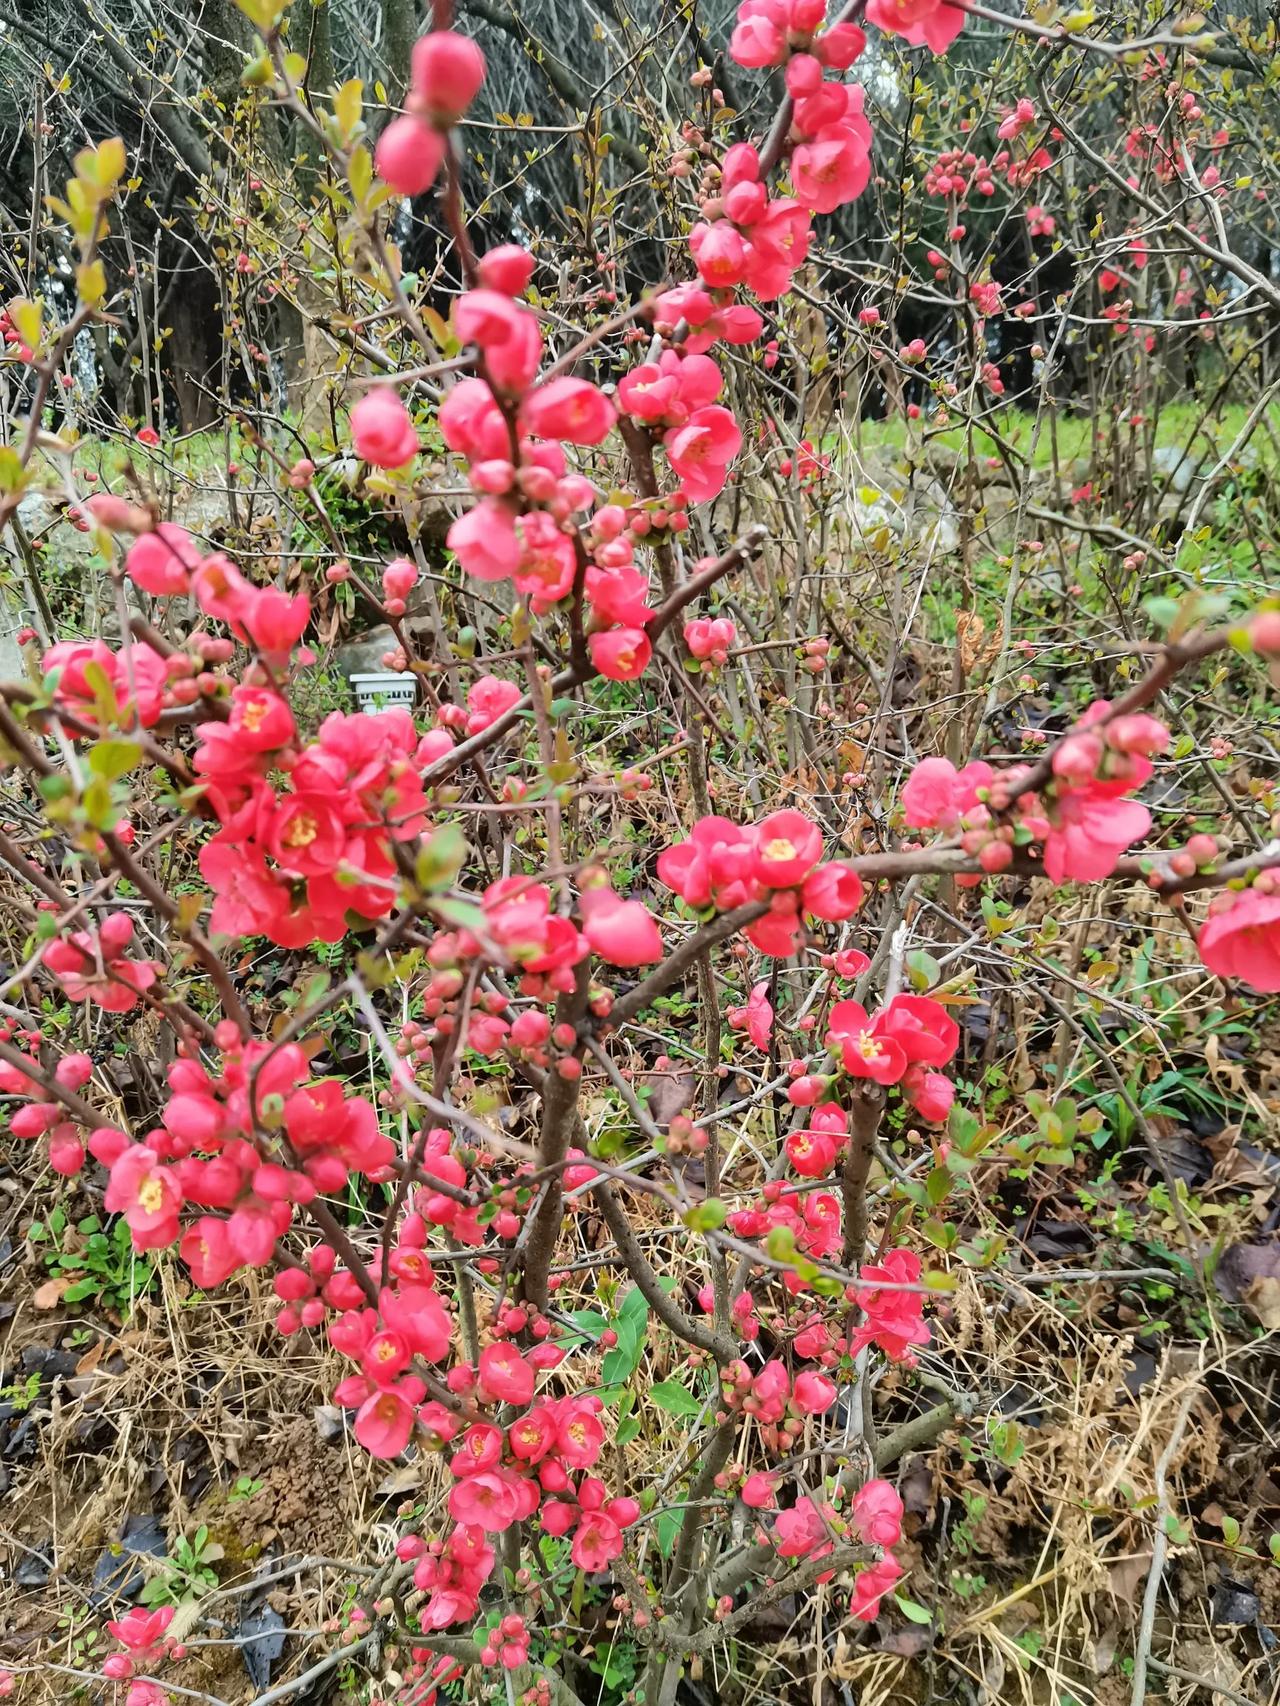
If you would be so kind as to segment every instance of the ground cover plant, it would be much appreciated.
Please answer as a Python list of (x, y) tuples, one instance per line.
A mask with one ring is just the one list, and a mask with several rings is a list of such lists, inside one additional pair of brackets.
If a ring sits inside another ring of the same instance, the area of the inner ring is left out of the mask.
[(712, 12), (238, 0), (182, 12), (77, 0), (69, 16), (0, 12), (0, 65), (19, 140), (5, 169), (0, 740), (0, 1083), (5, 1123), (0, 1362), (0, 1693), (23, 1701), (636, 1703), (1265, 1701), (1280, 1687), (1275, 1331), (1280, 1324), (1280, 822), (1274, 706), (1279, 670), (1273, 20), (1153, 9), (1006, 12), (968, 0), (753, 0)]

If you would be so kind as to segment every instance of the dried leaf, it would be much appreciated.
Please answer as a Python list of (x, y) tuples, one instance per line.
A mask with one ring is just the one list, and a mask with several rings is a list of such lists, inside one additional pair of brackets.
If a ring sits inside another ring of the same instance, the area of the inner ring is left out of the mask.
[(56, 1307), (65, 1293), (75, 1281), (75, 1276), (60, 1275), (49, 1279), (36, 1288), (33, 1294), (33, 1301), (36, 1308), (42, 1310), (48, 1310)]

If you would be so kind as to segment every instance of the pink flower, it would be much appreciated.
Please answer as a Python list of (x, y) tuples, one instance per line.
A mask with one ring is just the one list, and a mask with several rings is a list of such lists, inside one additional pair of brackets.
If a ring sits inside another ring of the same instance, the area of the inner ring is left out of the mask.
[(532, 255), (518, 244), (502, 244), (479, 258), (478, 269), (481, 281), (485, 287), (514, 296), (522, 295), (532, 275), (535, 263)]
[(599, 674), (613, 680), (626, 681), (637, 679), (644, 671), (652, 655), (651, 642), (643, 631), (627, 628), (619, 628), (588, 636), (588, 647), (593, 666)]
[(779, 1512), (774, 1522), (773, 1539), (779, 1555), (783, 1557), (803, 1557), (832, 1550), (832, 1545), (823, 1516), (811, 1498), (802, 1495), (792, 1509)]
[(765, 15), (744, 16), (745, 7), (739, 10), (739, 19), (730, 37), (728, 53), (739, 64), (748, 68), (762, 68), (780, 64), (786, 55), (786, 37), (780, 26)]
[[(144, 728), (154, 726), (162, 711), (168, 676), (166, 661), (146, 643), (127, 644), (116, 654), (103, 641), (55, 643), (44, 655), (40, 663), (43, 673), (59, 672), (54, 694), (57, 702), (96, 726), (105, 710), (108, 722), (130, 721), (133, 714)], [(100, 695), (86, 673), (91, 665), (102, 674), (114, 697), (114, 707), (103, 707)]]
[(867, 38), (864, 32), (852, 22), (836, 22), (814, 39), (813, 52), (828, 69), (845, 71), (865, 52)]
[(724, 487), (728, 466), (741, 448), (742, 434), (730, 411), (719, 405), (709, 405), (694, 412), (685, 426), (673, 429), (664, 436), (664, 443), (672, 468), (680, 479), (691, 501), (696, 503), (715, 498)]
[(801, 897), (802, 909), (814, 917), (829, 922), (842, 922), (852, 917), (861, 905), (864, 897), (864, 888), (858, 873), (848, 864), (836, 861), (817, 866), (804, 881)]
[(881, 1600), (903, 1573), (902, 1568), (891, 1555), (861, 1569), (855, 1579), (850, 1602), (850, 1612), (855, 1619), (866, 1622), (874, 1621), (878, 1614)]
[(733, 622), (725, 618), (695, 618), (686, 623), (684, 629), (684, 642), (691, 656), (700, 661), (707, 661), (723, 665), (727, 660), (728, 648), (734, 644), (736, 637), (736, 628)]
[(459, 1523), (479, 1527), (487, 1533), (503, 1532), (519, 1519), (520, 1499), (513, 1482), (515, 1478), (502, 1470), (472, 1475), (457, 1481), (451, 1490), (448, 1503), (449, 1513)]
[(449, 448), (478, 461), (505, 461), (511, 452), (506, 421), (488, 385), (480, 378), (468, 378), (460, 381), (450, 390), (441, 404), (437, 419), (444, 441)]
[(200, 561), (201, 553), (193, 538), (185, 529), (169, 523), (162, 523), (153, 530), (143, 533), (134, 541), (125, 558), (125, 568), (131, 580), (141, 589), (157, 596), (186, 594), (190, 584), (190, 572)]
[(383, 593), (387, 599), (406, 599), (417, 582), (418, 572), (416, 565), (407, 558), (396, 558), (383, 569), (382, 578)]
[(810, 1128), (789, 1132), (784, 1145), (788, 1158), (796, 1171), (804, 1177), (825, 1178), (833, 1171), (838, 1151), (838, 1141), (831, 1133)]
[(647, 574), (634, 567), (622, 566), (609, 571), (590, 564), (586, 572), (585, 584), (586, 598), (594, 616), (599, 622), (633, 630), (642, 630), (655, 613), (648, 604), (649, 584)]
[(461, 1479), (493, 1470), (500, 1464), (504, 1446), (504, 1436), (501, 1429), (491, 1424), (479, 1423), (467, 1429), (458, 1442), (458, 1448), (450, 1461), (450, 1469), (456, 1478)]
[(918, 1291), (884, 1291), (876, 1288), (876, 1281), (898, 1285), (919, 1283), (922, 1267), (919, 1257), (906, 1248), (888, 1252), (881, 1265), (864, 1265), (859, 1272), (865, 1287), (858, 1290), (856, 1300), (868, 1319), (850, 1334), (849, 1349), (852, 1356), (873, 1342), (892, 1359), (912, 1367), (915, 1360), (910, 1347), (929, 1343), (930, 1330), (923, 1320), (924, 1296)]
[(204, 1289), (212, 1289), (220, 1285), (242, 1265), (238, 1253), (232, 1249), (225, 1221), (215, 1216), (200, 1216), (183, 1234), (179, 1248), (179, 1255), (190, 1271), (194, 1283)]
[(162, 1638), (173, 1618), (174, 1608), (168, 1605), (149, 1612), (135, 1605), (123, 1619), (107, 1622), (106, 1629), (124, 1648), (136, 1657), (145, 1658), (157, 1651)]
[(481, 1352), (479, 1363), (479, 1383), (491, 1401), (507, 1403), (523, 1408), (532, 1400), (535, 1383), (535, 1371), (512, 1344), (499, 1342), (489, 1345)]
[(160, 1685), (145, 1679), (138, 1679), (131, 1683), (125, 1699), (125, 1706), (171, 1706), (171, 1697)]
[(766, 817), (756, 828), (755, 876), (765, 887), (774, 889), (791, 888), (802, 882), (821, 858), (822, 838), (820, 829), (799, 811), (786, 809)]
[(428, 115), (433, 123), (443, 128), (453, 125), (461, 118), (483, 84), (486, 70), (484, 55), (475, 42), (451, 30), (435, 30), (415, 42), (411, 56), (411, 104)]
[(479, 678), (468, 690), (467, 699), (468, 715), (465, 726), (466, 733), (470, 735), (482, 732), (494, 723), (522, 698), (522, 692), (516, 684), (491, 675), (486, 675)]
[(156, 1151), (142, 1144), (134, 1144), (125, 1150), (111, 1166), (104, 1204), (109, 1213), (123, 1213), (130, 1228), (134, 1248), (138, 1251), (168, 1247), (178, 1238), (178, 1215), (184, 1199), (173, 1171), (161, 1165)]
[(616, 417), (614, 406), (596, 386), (585, 380), (562, 375), (537, 387), (526, 396), (520, 410), (525, 430), (541, 438), (560, 440), (578, 445), (591, 446), (599, 444), (611, 429)]
[(1015, 107), (1007, 113), (998, 129), (997, 134), (1001, 140), (1014, 140), (1029, 126), (1034, 123), (1037, 117), (1037, 111), (1034, 104), (1029, 98), (1023, 97), (1018, 100)]
[(1205, 966), (1220, 977), (1237, 979), (1264, 993), (1280, 992), (1280, 894), (1253, 888), (1238, 894), (1224, 894), (1216, 899), (1199, 934), (1197, 946)]
[(909, 1062), (935, 1066), (944, 1065), (953, 1058), (959, 1043), (959, 1027), (940, 1002), (924, 996), (900, 995), (895, 997), (877, 1018), (882, 1030), (899, 1044)]
[(873, 1022), (859, 1003), (850, 1000), (837, 1003), (832, 1009), (828, 1021), (828, 1046), (838, 1053), (845, 1069), (851, 1076), (871, 1079), (883, 1086), (898, 1083), (909, 1064), (900, 1042), (886, 1033), (878, 1018)]
[(56, 975), (67, 999), (74, 1003), (89, 1000), (109, 1012), (127, 1013), (137, 1005), (140, 993), (150, 990), (162, 968), (157, 962), (134, 960), (125, 956), (134, 932), (133, 917), (122, 911), (105, 916), (96, 935), (88, 930), (76, 930), (68, 938), (51, 941), (40, 954), (43, 964)]
[(592, 1573), (604, 1570), (611, 1561), (621, 1555), (623, 1548), (622, 1531), (617, 1522), (602, 1511), (592, 1511), (585, 1514), (579, 1521), (570, 1550), (573, 1563), (580, 1569)]
[(597, 1462), (604, 1445), (604, 1430), (595, 1413), (586, 1402), (569, 1400), (567, 1410), (558, 1418), (556, 1450), (568, 1466), (580, 1469), (589, 1468)]
[(774, 1020), (774, 1011), (768, 999), (769, 980), (762, 980), (753, 985), (746, 1007), (731, 1007), (726, 1010), (726, 1018), (731, 1028), (746, 1031), (753, 1044), (762, 1051), (768, 1048)]
[(859, 197), (869, 184), (871, 167), (870, 150), (862, 135), (850, 125), (840, 123), (823, 128), (812, 141), (798, 145), (792, 154), (791, 175), (797, 201), (814, 212), (827, 214)]
[(432, 186), (442, 165), (447, 145), (444, 135), (414, 115), (394, 117), (381, 133), (375, 147), (374, 162), (378, 175), (401, 196), (421, 195)]
[(1116, 797), (1118, 788), (1130, 786), (1127, 782), (1091, 782), (1078, 787), (1059, 787), (1050, 806), (1051, 827), (1044, 844), (1044, 871), (1057, 884), (1068, 881), (1091, 882), (1110, 876), (1125, 849), (1148, 834), (1152, 825), (1149, 810), (1136, 801)]
[(507, 1436), (512, 1455), (523, 1461), (535, 1464), (545, 1458), (556, 1444), (557, 1431), (554, 1413), (547, 1405), (537, 1405), (527, 1415), (511, 1424)]
[(371, 390), (353, 407), (350, 418), (354, 448), (360, 459), (380, 468), (398, 468), (404, 466), (417, 454), (419, 443), (412, 421), (404, 404), (393, 388), (384, 386)]
[(521, 546), (512, 513), (504, 506), (487, 498), (452, 523), (447, 534), (447, 544), (457, 555), (465, 571), (481, 581), (498, 581), (510, 578), (520, 566)]
[(902, 1091), (921, 1118), (930, 1123), (941, 1123), (947, 1119), (955, 1096), (954, 1084), (943, 1074), (930, 1071), (919, 1065), (911, 1065), (902, 1081)]
[(897, 1492), (887, 1480), (874, 1479), (865, 1483), (855, 1496), (851, 1510), (852, 1519), (865, 1543), (887, 1548), (896, 1545), (900, 1539), (904, 1506)]
[(747, 1477), (743, 1484), (741, 1494), (744, 1503), (751, 1509), (772, 1509), (776, 1504), (776, 1478), (767, 1472), (756, 1472)]
[(821, 1415), (835, 1403), (838, 1389), (831, 1380), (813, 1371), (805, 1370), (796, 1376), (793, 1386), (792, 1404), (799, 1413), (806, 1415)]
[(1167, 726), (1157, 718), (1145, 713), (1118, 716), (1107, 724), (1104, 731), (1107, 744), (1113, 751), (1150, 757), (1167, 751), (1172, 737)]
[(577, 564), (573, 543), (547, 511), (535, 511), (521, 517), (518, 524), (522, 547), (520, 561), (513, 576), (516, 589), (531, 598), (535, 611), (545, 610), (568, 595), (574, 584)]
[(951, 827), (969, 810), (978, 803), (978, 791), (990, 786), (995, 772), (984, 762), (974, 762), (959, 771), (945, 758), (927, 758), (916, 765), (903, 788), (901, 796), (906, 824), (917, 828)]
[(657, 923), (640, 901), (620, 899), (610, 888), (585, 892), (582, 898), (583, 932), (593, 952), (610, 964), (622, 967), (634, 967), (659, 961), (663, 955), (662, 939)]
[(778, 905), (779, 901), (791, 901), (791, 895), (780, 893), (774, 896), (774, 907), (762, 917), (743, 928), (747, 939), (762, 953), (771, 957), (784, 958), (797, 952), (805, 939), (800, 913), (792, 906)]
[(965, 13), (958, 7), (947, 4), (945, 0), (868, 0), (865, 16), (881, 30), (902, 35), (911, 45), (927, 45), (936, 56), (944, 53), (964, 27)]

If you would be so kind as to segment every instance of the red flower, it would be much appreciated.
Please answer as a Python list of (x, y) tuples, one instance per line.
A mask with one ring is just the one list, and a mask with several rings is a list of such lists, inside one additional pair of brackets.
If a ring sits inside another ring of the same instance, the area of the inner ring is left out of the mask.
[(909, 1062), (939, 1067), (951, 1060), (959, 1044), (959, 1027), (939, 1002), (924, 996), (900, 995), (895, 997), (877, 1018), (878, 1025), (897, 1042)]
[(535, 1383), (535, 1371), (514, 1346), (504, 1343), (493, 1343), (480, 1352), (479, 1375), (482, 1393), (490, 1402), (495, 1401), (523, 1407), (529, 1404), (533, 1396)]
[(384, 1459), (397, 1457), (407, 1446), (414, 1427), (414, 1408), (396, 1388), (388, 1388), (374, 1392), (362, 1405), (357, 1413), (354, 1425), (355, 1438), (374, 1457)]
[(866, 1622), (873, 1621), (878, 1615), (883, 1596), (903, 1574), (902, 1568), (892, 1556), (886, 1556), (875, 1563), (864, 1567), (856, 1576), (850, 1602), (850, 1612), (855, 1619)]
[(869, 1544), (884, 1547), (893, 1547), (900, 1540), (904, 1508), (903, 1501), (889, 1482), (882, 1479), (874, 1479), (865, 1483), (855, 1496), (851, 1509), (851, 1517), (863, 1540)]
[(561, 376), (538, 386), (527, 395), (521, 407), (521, 417), (525, 430), (539, 437), (586, 446), (598, 445), (609, 433), (616, 417), (614, 406), (595, 385), (583, 379)]
[(626, 681), (637, 679), (644, 671), (652, 655), (652, 646), (646, 634), (639, 629), (618, 628), (602, 633), (596, 633), (588, 636), (588, 646), (592, 664), (599, 674), (613, 680)]
[(873, 1343), (894, 1360), (910, 1365), (916, 1361), (910, 1347), (929, 1343), (930, 1330), (923, 1320), (924, 1298), (922, 1292), (901, 1290), (887, 1291), (876, 1289), (876, 1281), (901, 1285), (918, 1283), (922, 1270), (920, 1258), (908, 1249), (896, 1249), (888, 1253), (882, 1265), (865, 1265), (860, 1270), (860, 1278), (867, 1284), (855, 1294), (858, 1305), (865, 1313), (867, 1320), (850, 1334), (849, 1352), (852, 1356)]
[(1237, 979), (1264, 993), (1280, 992), (1280, 894), (1253, 888), (1238, 894), (1228, 894), (1217, 897), (1196, 943), (1205, 966), (1220, 977)]
[(1137, 801), (1116, 797), (1118, 789), (1130, 787), (1130, 780), (1122, 783), (1095, 781), (1076, 787), (1058, 786), (1050, 808), (1051, 826), (1044, 843), (1044, 869), (1054, 883), (1099, 881), (1111, 874), (1125, 849), (1149, 833), (1152, 821), (1148, 809)]
[(819, 828), (798, 811), (788, 809), (767, 816), (755, 829), (756, 845), (754, 875), (767, 888), (780, 889), (791, 888), (801, 883), (821, 858), (822, 838)]
[(873, 1022), (859, 1003), (849, 1000), (836, 1003), (829, 1017), (828, 1046), (840, 1056), (845, 1069), (851, 1076), (870, 1079), (882, 1085), (896, 1084), (906, 1071), (908, 1059), (900, 1043), (883, 1029), (878, 1018)]

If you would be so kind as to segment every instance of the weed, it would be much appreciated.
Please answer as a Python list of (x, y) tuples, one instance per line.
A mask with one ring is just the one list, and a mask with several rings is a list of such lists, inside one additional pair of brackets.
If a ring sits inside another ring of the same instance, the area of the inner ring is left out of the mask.
[(71, 1225), (62, 1206), (54, 1208), (47, 1222), (34, 1221), (26, 1234), (30, 1243), (44, 1247), (43, 1258), (50, 1275), (73, 1280), (62, 1293), (62, 1302), (68, 1305), (90, 1302), (126, 1318), (137, 1300), (153, 1288), (159, 1275), (151, 1257), (134, 1252), (128, 1226), (122, 1218), (104, 1224), (96, 1215), (87, 1216)]
[(212, 1565), (224, 1555), (222, 1547), (210, 1541), (208, 1527), (202, 1524), (189, 1542), (184, 1535), (178, 1539), (170, 1556), (160, 1561), (159, 1572), (145, 1587), (141, 1595), (142, 1603), (150, 1607), (169, 1605), (177, 1606), (197, 1600), (218, 1586), (218, 1576)]

